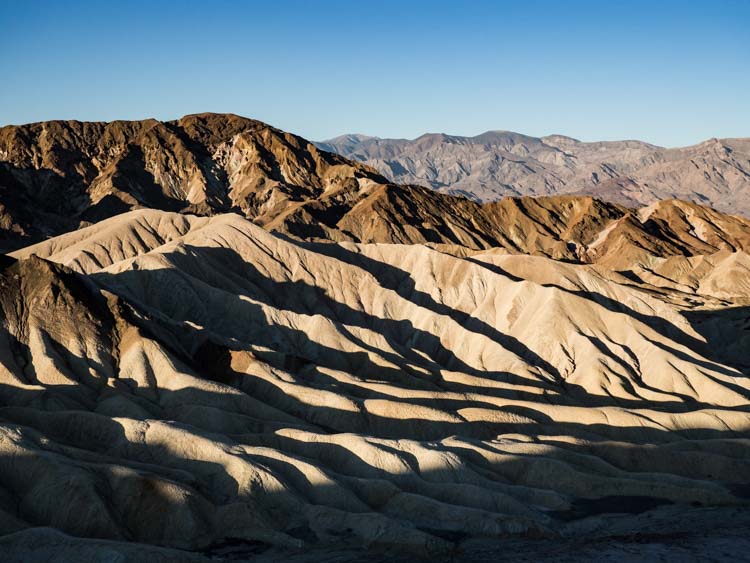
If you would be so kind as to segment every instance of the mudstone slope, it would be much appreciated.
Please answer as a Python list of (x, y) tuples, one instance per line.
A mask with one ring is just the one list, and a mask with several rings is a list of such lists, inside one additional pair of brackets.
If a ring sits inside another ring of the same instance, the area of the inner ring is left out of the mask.
[[(74, 124), (76, 136), (38, 125), (31, 147), (55, 147), (40, 156), (17, 156), (3, 202), (11, 224), (6, 240), (18, 247), (0, 262), (0, 548), (10, 561), (48, 558), (205, 561), (225, 558), (265, 560), (413, 558), (493, 560), (506, 549), (537, 550), (588, 540), (612, 546), (631, 537), (671, 538), (745, 525), (750, 487), (750, 257), (750, 221), (686, 201), (669, 200), (636, 209), (584, 196), (510, 198), (482, 205), (420, 187), (392, 184), (370, 169), (317, 150), (304, 140), (239, 117), (200, 115), (169, 123)], [(39, 223), (23, 223), (33, 200), (60, 189), (85, 195), (66, 216), (74, 223), (50, 223), (51, 205)], [(82, 155), (94, 162), (93, 148), (118, 146), (125, 152), (110, 155), (112, 167), (86, 169)], [(154, 156), (136, 162), (123, 155), (153, 143)], [(97, 206), (96, 198), (104, 192), (124, 204)], [(151, 170), (151, 184), (141, 183), (143, 167)], [(82, 218), (92, 208), (102, 216)]]

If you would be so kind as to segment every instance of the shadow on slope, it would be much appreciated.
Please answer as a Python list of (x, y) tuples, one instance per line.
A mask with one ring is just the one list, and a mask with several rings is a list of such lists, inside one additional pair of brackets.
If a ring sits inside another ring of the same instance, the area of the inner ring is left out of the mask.
[[(706, 429), (681, 432), (610, 427), (593, 429), (608, 439), (595, 438), (587, 425), (496, 425), (498, 436), (489, 443), (470, 438), (466, 428), (436, 428), (431, 441), (419, 445), (440, 455), (458, 456), (452, 464), (431, 469), (425, 459), (378, 440), (382, 429), (391, 427), (401, 442), (418, 421), (406, 419), (371, 420), (363, 437), (387, 460), (390, 455), (402, 460), (398, 467), (377, 464), (335, 434), (350, 431), (345, 411), (302, 404), (289, 408), (296, 416), (334, 421), (327, 431), (311, 424), (303, 434), (288, 433), (273, 421), (250, 421), (253, 413), (232, 411), (233, 401), (221, 391), (209, 392), (193, 389), (161, 392), (144, 429), (160, 421), (183, 441), (161, 440), (136, 442), (122, 424), (145, 424), (128, 418), (127, 413), (105, 412), (102, 395), (97, 412), (49, 409), (59, 388), (22, 390), (0, 385), (2, 427), (17, 433), (16, 443), (30, 450), (0, 455), (1, 510), (19, 519), (14, 525), (4, 518), (2, 534), (33, 525), (49, 525), (75, 536), (133, 541), (189, 549), (210, 549), (229, 541), (256, 542), (256, 550), (284, 541), (289, 549), (295, 539), (308, 546), (327, 544), (359, 548), (363, 542), (356, 524), (363, 514), (379, 514), (406, 532), (410, 528), (451, 543), (490, 532), (467, 530), (467, 519), (478, 510), (487, 518), (514, 521), (520, 516), (496, 503), (506, 495), (518, 494), (520, 503), (534, 489), (537, 495), (559, 494), (564, 503), (556, 510), (527, 506), (534, 524), (503, 535), (547, 535), (565, 522), (602, 513), (637, 513), (670, 503), (698, 506), (717, 495), (741, 503), (742, 483), (747, 489), (747, 474), (736, 470), (750, 455), (745, 442), (729, 441), (733, 433)], [(224, 507), (240, 505), (254, 511), (253, 525), (242, 533), (223, 527), (219, 514)], [(536, 455), (511, 453), (513, 442), (502, 439), (504, 433), (522, 434), (536, 440), (540, 431), (548, 436), (537, 444), (550, 447)], [(247, 489), (237, 481), (245, 467), (272, 474), (283, 487), (277, 491), (260, 486)], [(318, 510), (344, 511), (342, 525), (321, 525), (309, 520), (311, 506)], [(199, 416), (196, 405), (227, 404), (220, 421)], [(208, 440), (217, 448), (213, 458), (190, 443)], [(122, 386), (117, 391), (126, 401), (139, 394), (139, 389)], [(404, 549), (392, 538), (374, 547)], [(710, 456), (720, 443), (726, 446), (727, 457)], [(122, 482), (112, 477), (126, 467), (132, 475)], [(415, 513), (397, 507), (406, 494)], [(590, 443), (569, 443), (569, 436), (595, 440)], [(328, 483), (306, 468), (315, 465)], [(562, 437), (559, 446), (549, 436), (549, 431)], [(424, 504), (436, 512), (431, 515), (418, 508)], [(40, 495), (43, 490), (58, 490), (55, 495)], [(281, 532), (272, 538), (266, 526)], [(689, 463), (699, 458), (712, 463)], [(150, 401), (143, 393), (137, 401)]]
[[(742, 358), (744, 354), (730, 354), (726, 352), (727, 342), (737, 338), (738, 334), (742, 335), (742, 331), (750, 331), (750, 307), (737, 307), (718, 310), (682, 311), (692, 328), (705, 339), (699, 339), (687, 333), (666, 319), (656, 316), (645, 314), (635, 310), (623, 303), (595, 291), (573, 290), (554, 284), (541, 284), (545, 287), (552, 287), (572, 295), (592, 301), (610, 311), (623, 314), (647, 325), (663, 336), (681, 344), (700, 354), (711, 363), (701, 362), (693, 357), (687, 360), (698, 363), (703, 367), (719, 371), (725, 375), (734, 376), (739, 375), (721, 366), (727, 366), (740, 372), (744, 375), (750, 374), (750, 362), (736, 359)], [(467, 257), (468, 261), (515, 281), (524, 280), (494, 264)], [(673, 348), (658, 342), (652, 342), (655, 346), (660, 346), (668, 352), (684, 359), (685, 355)]]
[[(269, 278), (234, 251), (226, 248), (202, 248), (185, 246), (183, 252), (167, 254), (167, 259), (176, 266), (180, 273), (168, 269), (152, 270), (130, 270), (116, 274), (98, 273), (92, 276), (99, 284), (114, 290), (129, 299), (138, 301), (127, 288), (156, 288), (175, 276), (185, 276), (205, 287), (216, 300), (226, 299), (232, 303), (225, 309), (236, 312), (236, 317), (256, 320), (259, 326), (253, 327), (253, 343), (273, 348), (285, 341), (287, 349), (296, 348), (298, 369), (313, 362), (334, 369), (346, 368), (367, 377), (376, 376), (386, 381), (404, 384), (404, 374), (408, 375), (409, 387), (438, 390), (440, 383), (440, 370), (448, 369), (502, 382), (535, 386), (552, 391), (560, 389), (550, 374), (559, 374), (556, 369), (511, 336), (503, 334), (479, 320), (441, 305), (435, 312), (466, 323), (465, 328), (494, 340), (514, 352), (523, 354), (522, 358), (540, 369), (540, 379), (534, 380), (503, 371), (481, 370), (467, 364), (444, 346), (437, 336), (415, 327), (410, 320), (378, 317), (353, 308), (328, 296), (322, 288), (300, 281), (277, 281)], [(349, 352), (331, 349), (313, 340), (305, 333), (290, 327), (278, 325), (268, 326), (262, 304), (301, 315), (321, 315), (335, 324), (336, 330), (366, 352)], [(348, 327), (367, 329), (383, 337), (394, 352), (374, 348), (351, 332)], [(204, 311), (190, 308), (174, 312), (173, 320), (204, 325), (206, 320)], [(244, 338), (252, 327), (242, 326), (239, 334), (231, 334), (236, 326), (216, 321), (208, 328), (226, 338)], [(396, 368), (373, 363), (370, 359), (371, 354), (381, 356)], [(420, 299), (411, 297), (412, 302), (420, 306), (426, 306)], [(292, 367), (294, 361), (289, 354), (286, 367)], [(140, 303), (141, 307), (154, 311), (149, 303)], [(417, 372), (414, 365), (426, 368)], [(249, 302), (245, 297), (252, 299), (258, 303)]]
[[(373, 514), (394, 526), (389, 537), (370, 545), (391, 549), (426, 549), (424, 538), (406, 538), (417, 532), (448, 543), (440, 549), (474, 535), (549, 534), (564, 522), (606, 512), (637, 513), (666, 503), (709, 504), (721, 498), (740, 502), (748, 483), (746, 467), (750, 454), (745, 433), (705, 428), (682, 430), (560, 422), (534, 408), (511, 406), (498, 410), (518, 416), (517, 422), (439, 422), (409, 416), (408, 401), (402, 401), (404, 417), (392, 417), (307, 402), (304, 395), (289, 393), (281, 385), (294, 371), (274, 382), (233, 368), (233, 350), (207, 339), (196, 355), (173, 350), (188, 371), (230, 384), (210, 390), (191, 387), (173, 391), (158, 385), (142, 388), (129, 377), (83, 379), (69, 384), (26, 387), (0, 382), (0, 419), (6, 432), (0, 463), (0, 510), (14, 517), (2, 519), (4, 533), (34, 525), (49, 525), (76, 536), (132, 541), (190, 549), (210, 549), (229, 540), (255, 543), (255, 551), (271, 545), (314, 545), (361, 546), (366, 532), (356, 526)], [(247, 486), (248, 471), (272, 475), (281, 487)], [(528, 503), (529, 490), (537, 496), (560, 495), (555, 509)], [(228, 526), (223, 512), (245, 506), (253, 515)], [(472, 518), (497, 519), (499, 528), (473, 529)], [(257, 408), (258, 401), (287, 416), (267, 418)], [(312, 520), (321, 511), (332, 510), (340, 519)], [(521, 435), (538, 451), (516, 450)], [(5, 368), (16, 373), (21, 366), (7, 364)], [(80, 358), (69, 357), (66, 363), (73, 366)]]
[[(553, 535), (562, 522), (604, 512), (635, 512), (665, 503), (719, 505), (745, 502), (749, 478), (747, 428), (691, 426), (670, 430), (644, 417), (642, 426), (560, 421), (547, 413), (545, 403), (580, 405), (582, 417), (593, 408), (613, 407), (679, 414), (704, 408), (732, 415), (747, 409), (719, 409), (704, 403), (625, 401), (501, 372), (495, 374), (467, 366), (431, 334), (416, 329), (410, 321), (377, 318), (337, 302), (319, 288), (300, 282), (275, 282), (231, 251), (189, 247), (168, 257), (183, 270), (138, 270), (91, 276), (127, 299), (141, 314), (128, 319), (165, 350), (180, 371), (219, 383), (210, 389), (194, 384), (172, 390), (160, 384), (161, 373), (152, 373), (141, 386), (118, 366), (112, 379), (104, 366), (94, 364), (91, 378), (73, 368), (83, 362), (58, 342), (51, 345), (63, 359), (59, 367), (71, 379), (68, 385), (39, 385), (38, 380), (7, 381), (8, 375), (27, 376), (22, 365), (4, 362), (0, 390), (4, 453), (0, 458), (0, 509), (14, 518), (0, 518), (8, 532), (28, 524), (50, 525), (81, 537), (105, 537), (205, 550), (228, 538), (290, 546), (305, 544), (364, 545), (422, 550), (444, 549), (468, 536)], [(347, 352), (318, 344), (300, 329), (269, 322), (263, 304), (303, 314), (322, 314), (344, 331), (343, 324), (387, 333), (391, 367), (372, 360), (378, 350)], [(552, 390), (543, 397), (512, 389), (472, 388), (477, 397), (440, 397), (445, 391), (470, 391), (439, 379), (441, 368), (473, 370), (475, 376)], [(174, 275), (189, 275), (211, 289), (199, 302), (176, 294), (156, 309), (147, 301), (148, 291), (177, 280)], [(395, 268), (379, 283), (439, 315), (451, 316), (451, 311), (414, 288)], [(473, 421), (455, 415), (459, 409), (473, 407), (489, 410), (499, 416)], [(419, 400), (407, 396), (406, 389), (433, 391), (436, 396)], [(354, 378), (341, 382), (320, 368), (348, 371)], [(390, 392), (376, 391), (363, 385), (375, 379), (389, 383)], [(389, 401), (393, 407), (388, 415), (373, 409), (372, 400)], [(413, 407), (422, 406), (451, 415), (432, 419)], [(509, 399), (503, 406), (481, 400), (481, 393)], [(483, 335), (485, 327), (458, 315)], [(349, 399), (356, 408), (344, 408), (335, 398)], [(512, 399), (536, 402), (534, 407), (512, 404)], [(430, 366), (429, 375), (408, 366)], [(331, 391), (323, 402), (315, 391)], [(371, 537), (372, 530), (383, 530), (383, 537)], [(368, 264), (380, 280), (378, 264)]]
[[(209, 367), (225, 360), (226, 353), (202, 345), (213, 339), (226, 349), (246, 347), (249, 343), (269, 350), (252, 352), (276, 368), (294, 373), (305, 385), (342, 393), (354, 399), (392, 398), (360, 384), (370, 380), (386, 382), (395, 389), (471, 394), (552, 404), (589, 407), (654, 408), (663, 412), (685, 413), (712, 405), (675, 392), (673, 401), (652, 402), (588, 393), (582, 386), (559, 379), (559, 383), (547, 375), (560, 372), (515, 338), (502, 333), (473, 316), (435, 301), (431, 296), (416, 289), (409, 273), (329, 243), (318, 244), (333, 256), (341, 256), (375, 276), (379, 283), (417, 306), (449, 318), (471, 332), (488, 337), (539, 369), (543, 377), (533, 378), (504, 371), (494, 371), (472, 367), (443, 345), (438, 336), (415, 327), (410, 320), (377, 317), (335, 300), (321, 288), (302, 281), (279, 281), (269, 278), (231, 249), (187, 246), (166, 256), (176, 269), (130, 270), (115, 274), (97, 273), (92, 278), (153, 314), (155, 323), (169, 332), (176, 328), (169, 323), (181, 323), (175, 346), (202, 363), (201, 372), (223, 383), (238, 381)], [(659, 341), (648, 341), (679, 359), (731, 376), (739, 375), (713, 359), (716, 351), (664, 319), (642, 314), (603, 295), (577, 292), (554, 286), (648, 325), (662, 335), (708, 355), (711, 361), (700, 360)], [(311, 338), (304, 330), (268, 321), (264, 306), (301, 315), (321, 316), (334, 325), (336, 331), (361, 350), (352, 352), (329, 347)], [(153, 290), (158, 295), (161, 286), (184, 287), (182, 276), (199, 285), (207, 292), (180, 296), (178, 304), (170, 307), (168, 324), (157, 321), (165, 311), (156, 311), (148, 300)], [(399, 398), (411, 404), (456, 410), (472, 405), (496, 408), (476, 397), (465, 399), (430, 397), (422, 399)], [(619, 365), (643, 388), (665, 393), (644, 383), (641, 376), (599, 338), (588, 336), (589, 341), (605, 356)], [(442, 370), (456, 371), (508, 387), (481, 386), (443, 379)], [(351, 327), (369, 330), (383, 337), (393, 352), (369, 345), (351, 331)], [(317, 368), (321, 367), (353, 374), (356, 381), (338, 381)], [(705, 376), (750, 399), (750, 394), (744, 387), (716, 379), (704, 371)], [(622, 348), (638, 365), (637, 356), (624, 344)], [(185, 323), (207, 329), (199, 333), (188, 328)], [(750, 411), (750, 404), (725, 410)], [(226, 315), (206, 313), (215, 307)], [(143, 325), (142, 329), (153, 332), (153, 326)], [(133, 288), (140, 288), (141, 294), (133, 296)]]
[(720, 310), (701, 310), (687, 311), (683, 313), (695, 330), (704, 337), (705, 341), (698, 349), (702, 352), (704, 351), (718, 360), (742, 372), (746, 377), (750, 377), (750, 314), (750, 306), (741, 306), (725, 308)]

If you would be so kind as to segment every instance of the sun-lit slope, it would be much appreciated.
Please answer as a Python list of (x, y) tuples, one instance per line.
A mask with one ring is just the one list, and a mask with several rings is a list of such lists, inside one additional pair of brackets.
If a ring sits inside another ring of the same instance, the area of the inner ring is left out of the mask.
[[(681, 284), (685, 267), (680, 260), (694, 262), (700, 257), (746, 252), (750, 246), (750, 220), (719, 213), (706, 207), (676, 200), (666, 201), (635, 211), (587, 197), (510, 198), (481, 206), (468, 200), (453, 198), (418, 187), (392, 186), (371, 186), (358, 191), (345, 205), (334, 201), (343, 194), (337, 191), (301, 205), (291, 205), (272, 220), (253, 220), (269, 231), (275, 231), (299, 240), (403, 244), (424, 244), (458, 256), (482, 252), (543, 256), (574, 263), (594, 263), (612, 271), (632, 271), (652, 285), (658, 277)], [(23, 257), (35, 254), (75, 266), (74, 262), (91, 260), (100, 241), (122, 248), (112, 255), (116, 258), (152, 249), (206, 223), (205, 218), (142, 209), (123, 214), (109, 221), (16, 251), (11, 255)], [(745, 291), (741, 282), (734, 296), (741, 296)], [(102, 266), (115, 258), (105, 256)], [(320, 223), (320, 216), (325, 216), (327, 223)], [(720, 293), (732, 290), (726, 286)]]
[[(349, 193), (370, 184), (387, 183), (374, 170), (318, 149), (308, 141), (260, 122), (230, 114), (191, 114), (175, 121), (161, 122), (156, 120), (99, 122), (55, 121), (0, 127), (0, 248), (11, 249), (69, 231), (133, 209), (150, 208), (206, 215), (232, 210), (265, 223), (305, 205), (313, 226), (325, 220), (326, 209), (351, 199)], [(326, 200), (321, 211), (318, 199), (324, 196)]]
[(75, 535), (202, 550), (223, 538), (244, 538), (290, 547), (313, 544), (402, 546), (421, 552), (446, 549), (463, 536), (576, 533), (576, 518), (619, 509), (624, 496), (647, 507), (662, 503), (728, 505), (745, 503), (741, 486), (750, 480), (749, 383), (740, 344), (718, 345), (750, 316), (744, 308), (682, 310), (661, 295), (596, 266), (571, 265), (528, 256), (477, 255), (462, 259), (419, 245), (302, 243), (271, 234), (234, 214), (194, 220), (170, 213), (137, 212), (110, 219), (94, 230), (36, 247), (35, 255), (3, 267), (1, 291), (0, 408), (0, 531), (5, 532), (46, 524)]
[(55, 237), (11, 253), (13, 257), (22, 259), (35, 255), (67, 266), (80, 272), (107, 266), (111, 264), (152, 250), (168, 242), (178, 239), (191, 230), (202, 227), (209, 222), (208, 218), (184, 214), (168, 213), (147, 209), (143, 209), (128, 213), (103, 223), (94, 225)]

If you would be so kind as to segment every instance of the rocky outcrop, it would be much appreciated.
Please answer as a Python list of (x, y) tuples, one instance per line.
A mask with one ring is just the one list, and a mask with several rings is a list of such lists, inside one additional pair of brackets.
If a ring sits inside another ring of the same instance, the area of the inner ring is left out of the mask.
[(232, 115), (200, 114), (167, 123), (154, 120), (102, 123), (56, 121), (0, 128), (0, 227), (3, 231), (6, 248), (62, 233), (129, 210), (143, 207), (203, 214), (235, 210), (264, 224), (311, 200), (318, 201), (322, 196), (334, 204), (366, 184), (387, 182), (371, 169), (319, 150), (305, 140), (256, 121)]

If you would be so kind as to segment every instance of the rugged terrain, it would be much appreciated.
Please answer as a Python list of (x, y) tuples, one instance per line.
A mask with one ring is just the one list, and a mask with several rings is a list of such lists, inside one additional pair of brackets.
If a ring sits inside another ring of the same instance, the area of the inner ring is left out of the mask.
[(721, 211), (750, 216), (750, 139), (712, 139), (690, 147), (668, 149), (637, 141), (585, 142), (559, 135), (537, 138), (505, 131), (490, 131), (472, 138), (440, 134), (427, 134), (413, 140), (376, 138), (360, 135), (346, 135), (317, 144), (322, 148), (371, 165), (394, 182), (425, 185), (444, 193), (462, 195), (481, 202), (494, 201), (506, 196), (547, 195), (566, 193), (585, 194), (631, 207), (646, 205), (659, 200), (677, 198), (711, 206)]
[(666, 244), (657, 254), (699, 254), (719, 243), (738, 248), (730, 239), (745, 231), (746, 222), (685, 203), (660, 203), (654, 213), (586, 197), (506, 198), (484, 206), (464, 198), (451, 197), (420, 186), (393, 184), (370, 168), (318, 149), (310, 142), (257, 121), (231, 115), (201, 113), (170, 122), (149, 121), (93, 123), (55, 121), (0, 128), (0, 249), (11, 250), (135, 209), (149, 208), (208, 216), (235, 211), (268, 230), (281, 232), (302, 240), (441, 244), (476, 249), (502, 248), (512, 252), (540, 254), (564, 260), (601, 261), (608, 245), (597, 244), (596, 256), (584, 254), (584, 248), (598, 239), (603, 227), (619, 219), (615, 231), (647, 249)]
[(2, 445), (3, 533), (46, 525), (75, 536), (151, 544), (194, 551), (214, 549), (229, 540), (251, 542), (257, 550), (344, 547), (446, 554), (469, 538), (562, 537), (604, 527), (598, 513), (639, 512), (660, 507), (745, 506), (750, 469), (747, 362), (748, 328), (747, 289), (716, 290), (699, 272), (708, 260), (748, 271), (745, 252), (718, 251), (675, 267), (686, 279), (650, 284), (596, 265), (568, 264), (542, 257), (479, 252), (461, 258), (419, 245), (298, 242), (273, 235), (235, 214), (206, 218), (146, 210), (133, 212), (15, 253), (3, 269)]
[[(392, 184), (369, 168), (321, 151), (303, 140), (242, 117), (202, 115), (168, 123), (42, 124), (1, 130), (19, 150), (5, 160), (6, 242), (18, 249), (0, 258), (0, 546), (6, 561), (60, 560), (410, 560), (414, 558), (488, 560), (524, 553), (532, 560), (620, 559), (634, 552), (699, 558), (718, 549), (738, 558), (746, 548), (750, 494), (750, 221), (689, 202), (670, 200), (635, 209), (584, 196), (510, 198), (482, 205), (420, 187)], [(55, 196), (61, 207), (50, 204), (34, 223), (34, 207)], [(147, 157), (130, 158), (138, 145)]]
[(0, 191), (2, 206), (0, 217), (6, 248), (46, 238), (132, 209), (145, 207), (173, 211), (190, 212), (204, 215), (232, 210), (242, 213), (261, 224), (289, 221), (301, 216), (313, 223), (325, 224), (330, 209), (346, 203), (354, 192), (373, 183), (385, 184), (386, 180), (370, 169), (318, 149), (305, 140), (256, 121), (232, 115), (200, 114), (169, 122), (153, 120), (103, 123), (95, 122), (55, 121), (0, 128)]

